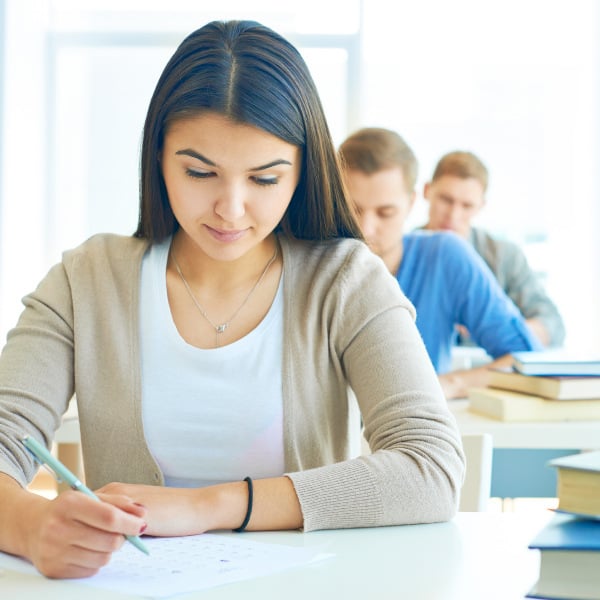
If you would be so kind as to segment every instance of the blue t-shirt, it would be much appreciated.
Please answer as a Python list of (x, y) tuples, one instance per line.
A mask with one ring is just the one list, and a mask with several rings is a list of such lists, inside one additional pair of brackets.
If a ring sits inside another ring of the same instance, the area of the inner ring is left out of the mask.
[(416, 308), (417, 316), (416, 323), (437, 373), (449, 372), (451, 365), (451, 350), (455, 336), (455, 324), (463, 325), (469, 330), (472, 340), (494, 358), (516, 351), (541, 349), (539, 342), (530, 332), (519, 310), (501, 289), (496, 279), (483, 260), (467, 242), (455, 234), (448, 232), (417, 231), (404, 235), (403, 240), (403, 253), (400, 268), (396, 277), (403, 291)]

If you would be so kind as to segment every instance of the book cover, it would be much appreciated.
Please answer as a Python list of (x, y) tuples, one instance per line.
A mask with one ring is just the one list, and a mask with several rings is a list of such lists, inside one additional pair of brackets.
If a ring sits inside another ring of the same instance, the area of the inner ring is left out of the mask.
[(581, 519), (566, 515), (556, 514), (553, 518), (534, 538), (528, 548), (540, 551), (540, 567), (538, 580), (526, 597), (532, 598), (564, 599), (577, 600), (600, 600), (600, 521)]
[(588, 376), (556, 376), (548, 375), (544, 376), (526, 375), (512, 369), (490, 369), (489, 386), (519, 392), (535, 395), (557, 400), (574, 400), (600, 398), (600, 377)]
[(591, 451), (550, 460), (549, 465), (557, 468), (557, 496), (559, 500), (558, 509), (565, 512), (596, 519), (600, 519), (600, 451)]
[(506, 390), (487, 387), (488, 388), (472, 388), (468, 390), (469, 410), (476, 413), (503, 421), (512, 422), (600, 420), (600, 399), (578, 400), (562, 402), (541, 397)]
[(514, 363), (514, 367), (518, 372), (529, 375), (596, 376), (600, 376), (600, 357), (596, 356), (579, 356), (572, 352), (568, 352), (563, 350), (548, 350), (544, 351), (538, 351), (518, 352), (512, 353)]
[(589, 451), (561, 457), (551, 460), (549, 464), (560, 469), (565, 469), (591, 472), (600, 475), (600, 450), (595, 451)]

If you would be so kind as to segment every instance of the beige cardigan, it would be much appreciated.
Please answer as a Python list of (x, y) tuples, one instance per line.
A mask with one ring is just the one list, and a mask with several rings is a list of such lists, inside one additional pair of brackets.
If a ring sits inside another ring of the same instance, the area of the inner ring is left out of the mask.
[[(284, 267), (284, 322), (283, 389), (285, 468), (294, 485), (302, 507), (305, 530), (443, 521), (454, 515), (465, 468), (458, 431), (414, 323), (414, 310), (382, 263), (361, 241), (345, 240), (317, 243), (280, 238)], [(139, 343), (140, 264), (148, 241), (113, 235), (98, 235), (66, 254), (24, 301), (25, 308), (0, 357), (0, 469), (25, 485), (36, 470), (18, 438), (29, 432), (49, 444), (71, 397), (76, 392), (87, 483), (94, 489), (113, 480), (163, 485), (163, 474), (147, 448), (142, 424)], [(354, 389), (373, 455), (349, 459), (348, 384)]]

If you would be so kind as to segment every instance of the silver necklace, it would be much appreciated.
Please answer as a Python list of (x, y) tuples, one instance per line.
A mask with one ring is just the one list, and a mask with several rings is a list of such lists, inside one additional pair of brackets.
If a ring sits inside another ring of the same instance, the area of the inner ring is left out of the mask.
[(205, 319), (215, 330), (215, 347), (219, 347), (219, 336), (227, 330), (231, 323), (246, 304), (253, 293), (259, 285), (265, 276), (269, 268), (276, 259), (278, 252), (278, 246), (276, 244), (274, 253), (267, 263), (261, 274), (248, 293), (239, 307), (235, 311), (229, 319), (220, 324), (216, 324), (210, 319), (205, 310), (199, 302), (192, 291), (190, 286), (185, 278), (173, 252), (171, 250), (171, 254), (176, 269), (188, 293), (194, 304)]

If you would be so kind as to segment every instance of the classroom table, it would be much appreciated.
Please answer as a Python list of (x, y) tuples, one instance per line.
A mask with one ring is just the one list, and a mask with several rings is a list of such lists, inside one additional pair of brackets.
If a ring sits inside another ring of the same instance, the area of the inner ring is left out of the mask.
[(449, 406), (457, 421), (461, 434), (480, 433), (488, 433), (492, 435), (494, 448), (549, 449), (595, 449), (600, 447), (600, 420), (592, 421), (531, 422), (506, 422), (480, 415), (469, 410), (469, 403), (467, 399), (449, 400)]
[[(267, 600), (274, 599), (297, 600), (367, 600), (371, 599), (450, 600), (521, 600), (536, 580), (539, 567), (539, 552), (526, 548), (533, 537), (551, 517), (551, 511), (539, 510), (531, 513), (460, 513), (450, 522), (436, 524), (310, 532), (249, 532), (242, 534), (256, 541), (316, 547), (335, 555), (322, 561), (264, 577), (252, 579), (179, 596), (176, 600)], [(0, 596), (7, 599), (32, 600), (131, 600), (141, 597), (109, 592), (75, 582), (50, 580), (38, 575), (25, 575), (6, 568), (8, 558), (0, 553)], [(240, 535), (227, 532), (220, 535)]]

